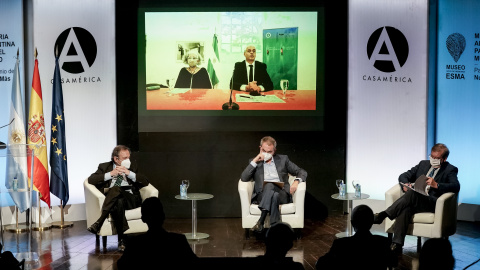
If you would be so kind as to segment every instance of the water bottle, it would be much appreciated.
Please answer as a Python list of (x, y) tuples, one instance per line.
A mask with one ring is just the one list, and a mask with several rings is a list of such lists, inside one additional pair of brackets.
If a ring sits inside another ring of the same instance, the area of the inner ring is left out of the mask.
[(340, 190), (340, 197), (344, 197), (345, 195), (346, 189), (345, 191), (346, 187), (345, 184), (342, 182)]
[(12, 183), (12, 187), (13, 191), (17, 191), (18, 187), (18, 181), (16, 177), (15, 176)]
[(181, 184), (180, 187), (180, 196), (184, 198), (188, 197), (187, 196), (187, 190), (185, 185)]
[(355, 187), (355, 197), (360, 198), (361, 196), (361, 188), (360, 184), (356, 184)]

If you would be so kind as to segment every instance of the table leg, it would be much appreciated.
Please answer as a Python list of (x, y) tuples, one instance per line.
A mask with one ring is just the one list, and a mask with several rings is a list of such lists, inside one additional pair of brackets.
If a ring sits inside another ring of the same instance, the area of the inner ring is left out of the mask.
[(347, 222), (347, 228), (346, 232), (337, 233), (336, 236), (338, 238), (348, 237), (352, 235), (352, 231), (351, 218), (352, 209), (353, 201), (351, 200), (347, 200), (348, 205)]
[(191, 240), (195, 240), (204, 239), (209, 237), (209, 234), (197, 232), (197, 202), (196, 200), (192, 200), (192, 232), (190, 233), (185, 233), (186, 238)]
[(353, 202), (352, 200), (348, 200), (348, 206), (349, 212), (347, 218), (347, 236), (352, 236), (352, 227), (351, 220), (352, 208)]
[(197, 235), (197, 209), (196, 200), (192, 200), (192, 235), (193, 239), (196, 239)]

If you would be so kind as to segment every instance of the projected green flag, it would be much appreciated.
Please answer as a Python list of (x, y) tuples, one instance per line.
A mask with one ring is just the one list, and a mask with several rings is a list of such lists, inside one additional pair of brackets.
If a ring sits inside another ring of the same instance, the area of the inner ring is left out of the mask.
[(216, 74), (215, 68), (214, 67), (214, 63), (218, 62), (220, 61), (219, 57), (218, 44), (218, 40), (216, 34), (214, 34), (212, 47), (213, 47), (214, 54), (209, 57), (207, 68), (208, 73), (213, 87), (215, 87), (215, 85), (219, 83), (219, 80)]

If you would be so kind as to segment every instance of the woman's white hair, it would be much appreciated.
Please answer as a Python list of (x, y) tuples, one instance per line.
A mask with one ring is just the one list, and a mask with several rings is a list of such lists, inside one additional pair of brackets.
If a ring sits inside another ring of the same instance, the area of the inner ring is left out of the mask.
[(191, 55), (195, 55), (197, 57), (198, 61), (197, 65), (201, 63), (203, 59), (202, 58), (199, 52), (195, 50), (192, 50), (188, 52), (184, 55), (183, 59), (183, 63), (188, 64), (188, 56)]

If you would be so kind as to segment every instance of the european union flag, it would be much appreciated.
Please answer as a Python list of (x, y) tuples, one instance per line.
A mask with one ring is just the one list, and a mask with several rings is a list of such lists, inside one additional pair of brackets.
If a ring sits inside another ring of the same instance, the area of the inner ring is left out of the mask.
[(64, 207), (68, 201), (69, 197), (68, 179), (66, 141), (64, 108), (63, 99), (63, 95), (59, 65), (59, 60), (57, 55), (56, 59), (53, 83), (52, 98), (51, 143), (50, 141), (50, 167), (51, 165), (50, 189), (51, 193), (58, 197), (63, 203)]

